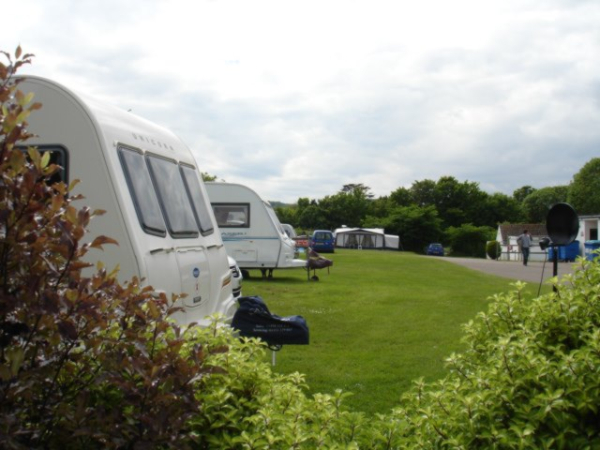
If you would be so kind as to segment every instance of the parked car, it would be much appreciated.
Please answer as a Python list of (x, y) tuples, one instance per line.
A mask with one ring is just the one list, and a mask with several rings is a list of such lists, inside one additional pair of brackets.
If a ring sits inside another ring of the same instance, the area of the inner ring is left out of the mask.
[(332, 232), (328, 230), (315, 230), (312, 235), (309, 242), (309, 247), (318, 252), (330, 253), (334, 253), (334, 245), (335, 241), (334, 236)]
[(444, 256), (444, 250), (442, 244), (438, 243), (430, 243), (427, 248), (426, 250), (426, 254), (428, 255), (437, 256)]

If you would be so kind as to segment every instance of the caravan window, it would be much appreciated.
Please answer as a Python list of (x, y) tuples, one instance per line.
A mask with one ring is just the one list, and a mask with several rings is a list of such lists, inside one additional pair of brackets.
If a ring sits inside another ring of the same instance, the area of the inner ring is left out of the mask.
[(285, 231), (278, 218), (274, 210), (270, 204), (266, 203), (265, 204), (265, 208), (273, 223), (276, 227), (280, 234), (285, 235)]
[[(68, 170), (68, 154), (65, 148), (61, 146), (43, 145), (33, 146), (38, 150), (40, 154), (49, 153), (50, 155), (50, 164), (57, 164), (61, 169), (51, 176), (47, 182), (48, 186), (61, 181), (67, 184), (69, 183)], [(17, 148), (27, 154), (28, 146), (18, 146)]]
[(169, 232), (175, 238), (194, 237), (198, 236), (198, 228), (178, 165), (175, 161), (170, 160), (154, 155), (148, 155), (147, 158), (149, 168), (167, 224)]
[(159, 203), (141, 152), (119, 146), (119, 155), (124, 172), (140, 224), (145, 232), (151, 234), (159, 236), (166, 236), (166, 227), (161, 212)]
[(246, 203), (241, 204), (239, 203), (213, 203), (212, 206), (217, 221), (217, 225), (221, 228), (230, 228), (234, 227), (239, 228), (250, 228), (250, 205)]
[(206, 201), (201, 189), (197, 171), (193, 166), (181, 165), (180, 168), (183, 179), (185, 183), (188, 195), (194, 211), (194, 215), (198, 225), (203, 235), (208, 235), (214, 233), (214, 225), (211, 219)]

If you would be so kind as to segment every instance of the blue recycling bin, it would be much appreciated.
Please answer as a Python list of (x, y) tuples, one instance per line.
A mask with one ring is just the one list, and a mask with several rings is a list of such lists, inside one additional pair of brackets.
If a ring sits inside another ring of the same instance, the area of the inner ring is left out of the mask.
[(600, 249), (600, 240), (592, 240), (584, 242), (584, 246), (585, 256), (586, 260), (592, 260), (596, 258), (598, 258), (598, 254), (592, 253), (596, 250)]
[(558, 246), (558, 257), (559, 261), (574, 262), (580, 253), (580, 242), (576, 240), (571, 243), (565, 246)]
[[(555, 249), (554, 251), (554, 246), (550, 246), (547, 250), (547, 258), (549, 261), (553, 261), (554, 257)], [(560, 252), (557, 252), (558, 255), (560, 255)]]

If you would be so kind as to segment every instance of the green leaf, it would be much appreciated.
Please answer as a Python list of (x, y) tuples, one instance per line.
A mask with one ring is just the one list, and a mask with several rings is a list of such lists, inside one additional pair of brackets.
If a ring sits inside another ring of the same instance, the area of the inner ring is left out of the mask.
[(18, 375), (25, 358), (25, 352), (24, 348), (20, 347), (16, 347), (6, 351), (6, 358), (10, 365), (10, 371), (11, 375), (15, 377)]
[(48, 165), (49, 164), (51, 155), (50, 152), (44, 152), (44, 153), (41, 160), (41, 165), (40, 163), (41, 168), (46, 168)]

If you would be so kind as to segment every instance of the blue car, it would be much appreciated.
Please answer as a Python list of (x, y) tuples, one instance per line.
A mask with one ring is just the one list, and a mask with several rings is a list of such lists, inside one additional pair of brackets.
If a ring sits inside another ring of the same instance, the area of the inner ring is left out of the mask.
[(428, 255), (439, 256), (444, 256), (444, 250), (442, 244), (438, 243), (433, 243), (429, 244), (426, 250), (426, 254)]
[(317, 252), (330, 253), (334, 253), (334, 237), (332, 232), (328, 230), (315, 230), (309, 241), (309, 247), (310, 247)]

